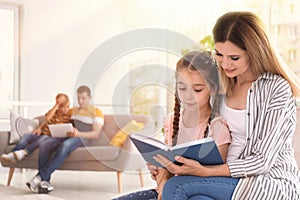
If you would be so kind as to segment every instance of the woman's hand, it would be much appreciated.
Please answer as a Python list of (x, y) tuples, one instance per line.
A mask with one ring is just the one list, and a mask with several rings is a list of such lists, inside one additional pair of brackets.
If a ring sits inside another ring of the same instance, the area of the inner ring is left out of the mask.
[(41, 132), (41, 127), (39, 127), (33, 131), (32, 130), (32, 134), (40, 135), (42, 131)]
[(163, 165), (167, 170), (173, 174), (178, 175), (186, 175), (203, 176), (207, 176), (206, 173), (207, 167), (206, 167), (202, 165), (198, 162), (194, 160), (185, 158), (180, 156), (176, 156), (175, 158), (175, 160), (183, 164), (181, 166), (174, 164), (174, 163), (163, 156), (158, 154), (159, 155), (154, 156), (155, 161), (156, 161)]
[(66, 97), (64, 96), (59, 96), (56, 100), (56, 105), (59, 106), (66, 102)]

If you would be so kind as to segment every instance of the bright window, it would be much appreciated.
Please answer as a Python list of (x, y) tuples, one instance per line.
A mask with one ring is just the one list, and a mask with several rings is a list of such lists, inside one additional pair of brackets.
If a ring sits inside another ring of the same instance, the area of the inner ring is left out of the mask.
[(18, 99), (19, 87), (18, 88), (19, 72), (19, 60), (18, 62), (19, 54), (18, 56), (19, 48), (19, 14), (18, 7), (10, 5), (0, 4), (0, 28), (1, 32), (0, 37), (0, 95), (0, 103), (1, 101), (0, 110), (0, 118), (6, 117), (9, 106), (8, 102)]

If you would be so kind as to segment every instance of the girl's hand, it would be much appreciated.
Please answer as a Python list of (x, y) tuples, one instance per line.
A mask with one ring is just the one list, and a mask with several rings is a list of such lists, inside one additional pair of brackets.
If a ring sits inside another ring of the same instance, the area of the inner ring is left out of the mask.
[(194, 160), (185, 158), (180, 156), (176, 156), (175, 158), (175, 160), (183, 164), (180, 166), (175, 164), (163, 156), (158, 154), (159, 155), (154, 156), (154, 159), (161, 164), (166, 167), (167, 170), (173, 174), (178, 175), (187, 175), (202, 176), (206, 176), (206, 167), (205, 167), (198, 162)]
[(146, 163), (147, 167), (150, 172), (151, 176), (152, 179), (156, 181), (156, 177), (158, 174), (158, 169), (160, 169), (156, 166), (150, 163)]

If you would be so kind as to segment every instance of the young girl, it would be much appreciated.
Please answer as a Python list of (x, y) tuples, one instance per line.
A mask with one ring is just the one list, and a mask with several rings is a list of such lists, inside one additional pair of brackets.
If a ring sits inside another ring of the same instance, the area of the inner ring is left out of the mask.
[[(219, 81), (217, 65), (211, 57), (208, 52), (193, 51), (193, 52), (188, 53), (178, 61), (176, 69), (176, 89), (174, 113), (167, 116), (164, 123), (165, 143), (171, 146), (182, 143), (190, 142), (196, 140), (207, 137), (212, 137), (215, 141), (218, 147), (224, 162), (226, 162), (226, 158), (228, 146), (231, 142), (231, 137), (226, 125), (223, 122), (222, 118), (218, 116), (219, 100)], [(162, 168), (159, 168), (156, 174), (152, 174), (152, 178), (157, 181), (158, 189), (156, 190), (148, 190), (130, 194), (117, 198), (118, 200), (133, 199), (145, 200), (152, 199), (161, 198), (161, 193), (165, 182), (174, 175), (168, 171)], [(157, 168), (154, 165), (148, 164), (149, 169)]]

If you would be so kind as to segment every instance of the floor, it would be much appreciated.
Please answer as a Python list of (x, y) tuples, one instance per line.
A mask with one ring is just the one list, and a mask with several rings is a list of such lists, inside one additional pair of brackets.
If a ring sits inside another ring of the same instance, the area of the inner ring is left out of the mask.
[[(116, 173), (112, 172), (94, 172), (60, 171), (56, 171), (52, 177), (52, 182), (51, 182), (55, 189), (50, 193), (48, 195), (68, 200), (108, 200), (112, 198), (116, 197), (120, 195), (117, 190), (117, 180)], [(140, 186), (139, 177), (137, 174), (128, 172), (123, 174), (123, 194), (133, 191), (141, 190), (155, 187), (155, 182), (151, 179), (149, 174), (145, 171), (144, 178), (145, 182), (145, 186), (143, 187)], [(37, 170), (28, 170), (24, 172), (16, 169), (11, 184), (11, 186), (22, 189), (28, 191), (28, 195), (32, 192), (26, 187), (25, 183), (29, 180), (36, 174)], [(0, 184), (6, 185), (6, 183), (8, 172), (7, 168), (0, 167)], [(30, 200), (39, 199), (38, 193), (36, 197)], [(1, 196), (1, 192), (0, 190), (0, 198)]]

